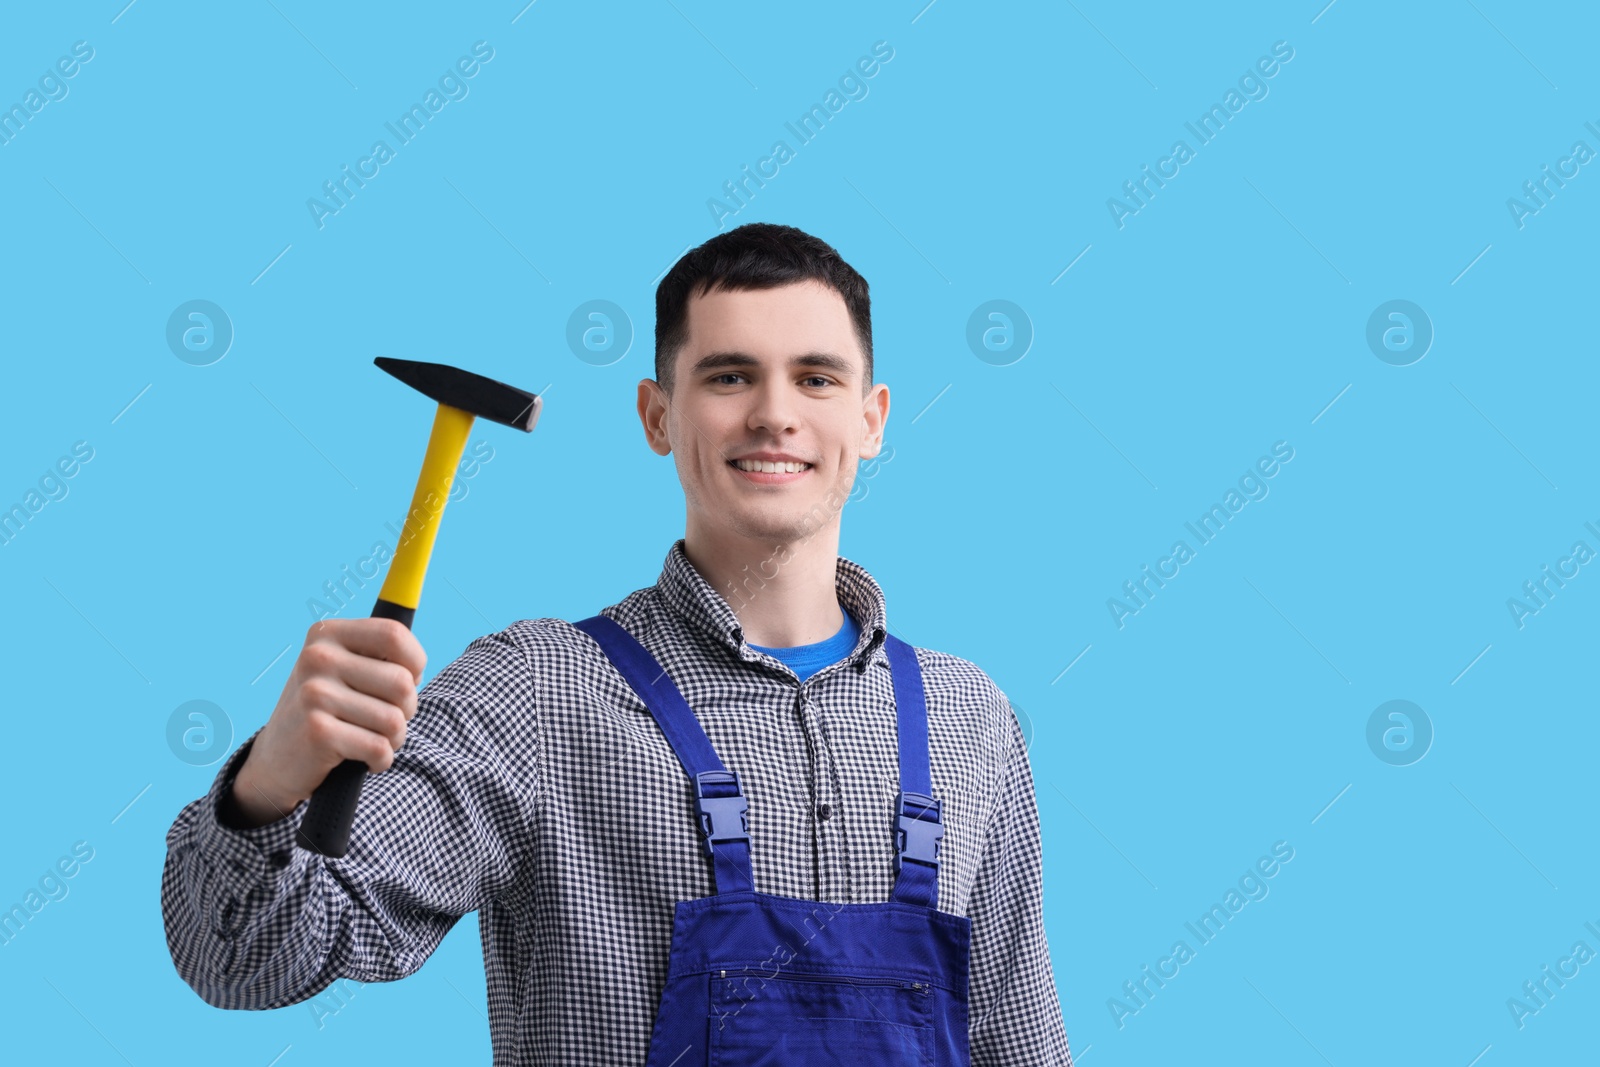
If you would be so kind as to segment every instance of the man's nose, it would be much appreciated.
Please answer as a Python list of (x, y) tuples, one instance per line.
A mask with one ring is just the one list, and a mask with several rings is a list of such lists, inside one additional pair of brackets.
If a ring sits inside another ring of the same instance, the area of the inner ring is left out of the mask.
[(753, 429), (763, 429), (776, 434), (796, 427), (798, 416), (798, 398), (788, 383), (768, 381), (757, 390), (748, 421), (749, 427)]

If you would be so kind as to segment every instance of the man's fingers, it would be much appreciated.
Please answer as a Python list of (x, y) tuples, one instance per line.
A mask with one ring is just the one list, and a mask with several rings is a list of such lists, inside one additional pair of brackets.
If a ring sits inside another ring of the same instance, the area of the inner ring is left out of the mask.
[(340, 650), (331, 670), (348, 688), (400, 708), (408, 720), (415, 714), (417, 707), (417, 693), (416, 680), (410, 671), (400, 664), (373, 659)]
[(317, 747), (338, 756), (340, 760), (354, 760), (364, 763), (375, 773), (387, 770), (394, 761), (394, 750), (388, 738), (327, 713), (317, 712), (308, 720), (308, 728)]
[[(308, 724), (313, 734), (314, 743), (326, 744), (342, 735), (334, 733), (321, 737), (317, 736), (318, 728), (327, 729), (319, 720), (331, 718), (377, 736), (393, 751), (401, 746), (405, 738), (407, 715), (401, 708), (326, 679), (313, 678), (302, 687), (301, 694), (308, 711)], [(364, 758), (345, 753), (345, 758)]]
[[(308, 642), (314, 636), (325, 639), (330, 635), (340, 646), (357, 655), (396, 663), (407, 669), (419, 681), (426, 665), (426, 655), (414, 634), (400, 622), (390, 619), (368, 618), (364, 619), (326, 620), (315, 625), (308, 635)], [(327, 627), (323, 631), (316, 627)]]

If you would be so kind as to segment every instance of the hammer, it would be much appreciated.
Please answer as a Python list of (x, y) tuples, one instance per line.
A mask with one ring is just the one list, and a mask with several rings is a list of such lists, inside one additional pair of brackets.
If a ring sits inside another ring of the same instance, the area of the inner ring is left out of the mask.
[[(537, 395), (461, 369), (436, 363), (377, 357), (375, 365), (439, 403), (409, 512), (372, 616), (393, 619), (411, 628), (432, 549), (453, 478), (476, 416), (531, 433), (543, 405)], [(298, 846), (334, 858), (346, 855), (355, 810), (368, 768), (362, 761), (343, 760), (313, 793), (298, 831)]]

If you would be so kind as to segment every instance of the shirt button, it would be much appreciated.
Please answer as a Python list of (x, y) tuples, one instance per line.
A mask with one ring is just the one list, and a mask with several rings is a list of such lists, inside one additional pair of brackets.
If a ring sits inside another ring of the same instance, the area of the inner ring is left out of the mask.
[(820, 804), (817, 810), (818, 819), (824, 821), (830, 819), (831, 811), (829, 804)]

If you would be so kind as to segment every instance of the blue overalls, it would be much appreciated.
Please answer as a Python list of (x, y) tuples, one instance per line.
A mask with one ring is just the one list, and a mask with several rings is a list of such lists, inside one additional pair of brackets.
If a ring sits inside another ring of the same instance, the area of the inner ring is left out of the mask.
[(971, 920), (936, 910), (941, 803), (931, 796), (927, 720), (921, 672), (913, 648), (889, 634), (885, 638), (896, 704), (900, 785), (892, 837), (896, 878), (888, 903), (830, 903), (758, 893), (753, 888), (745, 799), (738, 774), (726, 769), (678, 689), (654, 657), (614, 620), (599, 615), (573, 624), (593, 637), (650, 711), (693, 784), (697, 822), (713, 865), (715, 894), (676, 903), (668, 972), (645, 1067), (807, 1067), (849, 1064), (853, 1067), (969, 1067), (968, 979)]

